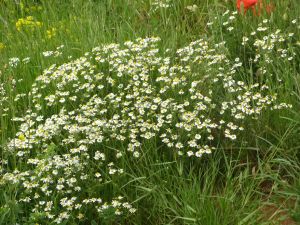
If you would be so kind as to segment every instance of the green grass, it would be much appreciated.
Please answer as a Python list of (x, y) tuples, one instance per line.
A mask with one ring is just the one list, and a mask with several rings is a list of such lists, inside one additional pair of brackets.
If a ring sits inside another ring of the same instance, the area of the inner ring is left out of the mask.
[[(0, 149), (2, 157), (0, 175), (0, 224), (55, 224), (42, 217), (34, 216), (29, 210), (32, 205), (21, 204), (16, 201), (21, 192), (19, 185), (7, 184), (3, 181), (3, 175), (16, 169), (29, 170), (31, 167), (16, 157), (15, 152), (7, 152), (6, 146), (19, 130), (19, 124), (10, 120), (16, 116), (22, 117), (26, 114), (26, 110), (33, 107), (32, 99), (24, 97), (19, 101), (13, 101), (16, 95), (30, 92), (36, 77), (53, 64), (59, 65), (82, 56), (93, 48), (102, 44), (121, 43), (141, 37), (160, 37), (159, 47), (162, 58), (166, 49), (170, 49), (174, 62), (176, 49), (186, 46), (192, 41), (197, 40), (203, 37), (211, 43), (226, 41), (226, 49), (217, 48), (233, 61), (239, 56), (244, 65), (238, 68), (235, 76), (247, 84), (259, 83), (270, 86), (270, 93), (278, 94), (278, 101), (292, 104), (294, 108), (277, 111), (265, 110), (256, 120), (248, 119), (244, 121), (245, 129), (234, 142), (226, 140), (220, 135), (213, 143), (218, 148), (211, 154), (206, 154), (199, 158), (179, 157), (156, 140), (150, 140), (143, 143), (141, 155), (137, 160), (127, 153), (122, 143), (110, 142), (105, 146), (101, 145), (105, 153), (110, 154), (117, 149), (124, 152), (119, 164), (124, 170), (122, 177), (109, 179), (103, 187), (95, 182), (86, 186), (85, 195), (100, 192), (104, 199), (110, 200), (114, 195), (121, 195), (138, 210), (133, 214), (125, 214), (119, 218), (109, 215), (99, 215), (87, 210), (85, 219), (80, 224), (174, 224), (229, 225), (256, 224), (260, 225), (283, 224), (288, 221), (292, 224), (300, 223), (300, 57), (300, 6), (297, 0), (273, 1), (276, 7), (272, 15), (263, 14), (259, 17), (253, 17), (249, 11), (245, 16), (237, 14), (233, 32), (228, 32), (223, 24), (231, 16), (222, 14), (227, 10), (235, 10), (235, 4), (231, 1), (216, 0), (212, 1), (192, 0), (174, 1), (170, 8), (151, 11), (151, 1), (113, 0), (23, 1), (12, 1), (0, 0), (0, 42), (6, 46), (0, 50), (0, 82), (3, 86), (6, 98), (0, 105)], [(283, 34), (294, 33), (293, 37), (279, 45), (295, 55), (292, 61), (281, 58), (273, 52), (262, 51), (262, 57), (268, 54), (273, 63), (269, 64), (263, 58), (257, 64), (248, 60), (257, 54), (253, 45), (247, 46), (241, 45), (242, 36), (253, 37), (252, 43), (275, 31), (279, 28)], [(18, 31), (15, 26), (18, 19), (33, 16), (36, 21), (42, 22), (42, 26), (31, 30), (25, 27)], [(63, 154), (66, 149), (58, 148), (63, 135), (53, 140), (53, 146), (45, 153), (41, 153), (41, 147), (33, 150), (47, 158), (54, 154)], [(30, 56), (30, 62), (26, 64), (21, 63), (14, 69), (7, 64), (12, 57), (25, 58)], [(215, 86), (213, 98), (221, 100), (232, 97), (226, 94), (224, 88)], [(54, 50), (61, 45), (65, 45), (59, 57), (43, 57), (42, 52)], [(264, 33), (250, 34), (265, 19), (269, 19), (268, 30)], [(191, 63), (192, 72), (206, 75), (208, 66), (198, 65)], [(43, 107), (43, 113), (46, 117), (58, 112), (60, 106), (49, 109)], [(47, 29), (56, 28), (55, 36), (47, 38)], [(199, 7), (195, 12), (191, 12), (185, 7), (195, 4)], [(40, 6), (39, 10), (25, 10), (32, 6)], [(56, 90), (55, 83), (44, 92)], [(73, 218), (64, 224), (77, 224)], [(204, 90), (211, 88), (209, 84), (202, 86)], [(92, 165), (88, 173), (95, 173)], [(210, 21), (214, 21), (213, 26), (206, 26)], [(213, 67), (212, 75), (219, 68)], [(76, 108), (76, 104), (65, 107)], [(262, 75), (261, 69), (268, 71)], [(53, 196), (54, 202), (59, 196)], [(291, 23), (296, 18), (297, 24)], [(181, 99), (175, 94), (174, 99)], [(56, 205), (58, 212), (62, 209)], [(93, 146), (94, 150), (100, 146)]]

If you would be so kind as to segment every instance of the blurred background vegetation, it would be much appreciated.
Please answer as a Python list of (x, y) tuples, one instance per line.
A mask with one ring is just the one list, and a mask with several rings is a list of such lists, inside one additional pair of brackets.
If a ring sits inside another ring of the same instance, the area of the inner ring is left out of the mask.
[[(300, 32), (299, 25), (300, 5), (298, 0), (272, 1), (276, 7), (271, 15), (264, 13), (256, 18), (249, 12), (244, 16), (239, 14), (234, 33), (227, 32), (222, 25), (226, 20), (224, 14), (225, 10), (235, 11), (235, 1), (211, 0), (183, 0), (173, 1), (170, 8), (154, 10), (150, 0), (39, 0), (34, 1), (24, 0), (0, 0), (0, 81), (5, 87), (8, 97), (7, 101), (8, 112), (0, 110), (1, 114), (8, 113), (8, 116), (0, 118), (0, 141), (2, 148), (9, 138), (14, 136), (17, 128), (10, 119), (16, 115), (22, 115), (28, 107), (29, 101), (25, 99), (16, 105), (13, 100), (17, 94), (28, 93), (35, 78), (46, 68), (52, 64), (61, 64), (73, 58), (77, 58), (94, 47), (104, 43), (120, 43), (140, 37), (157, 36), (161, 38), (161, 49), (176, 49), (202, 37), (218, 42), (226, 41), (230, 58), (242, 58), (244, 63), (244, 70), (240, 72), (241, 78), (247, 81), (260, 77), (260, 69), (246, 60), (255, 54), (255, 49), (245, 49), (238, 40), (249, 33), (265, 19), (270, 20), (269, 25), (272, 30), (279, 29), (287, 33), (294, 33), (291, 45), (295, 46), (295, 59), (293, 64), (284, 64), (274, 56), (272, 64), (266, 68), (277, 78), (268, 81), (281, 101), (292, 104), (294, 108), (280, 113), (268, 112), (259, 120), (251, 124), (240, 138), (239, 148), (234, 148), (228, 143), (210, 156), (198, 160), (175, 160), (171, 157), (162, 157), (159, 152), (147, 151), (146, 156), (141, 159), (138, 167), (134, 167), (129, 159), (123, 163), (133, 181), (120, 189), (128, 199), (134, 199), (139, 213), (118, 223), (123, 224), (201, 224), (205, 225), (234, 224), (300, 224), (300, 70), (299, 61)], [(16, 224), (19, 213), (23, 210), (18, 208), (13, 195), (9, 190), (0, 190), (0, 204), (10, 204), (10, 211), (0, 209), (0, 224)], [(13, 57), (21, 59), (30, 58), (30, 62), (13, 69), (8, 66), (9, 59)], [(44, 57), (42, 52), (53, 50), (64, 44), (63, 54), (53, 58)], [(190, 11), (187, 6), (197, 5), (196, 11)], [(216, 21), (212, 27), (208, 27), (207, 22)], [(14, 80), (24, 79), (21, 83), (16, 85)], [(299, 20), (297, 24), (290, 23), (295, 19)]]

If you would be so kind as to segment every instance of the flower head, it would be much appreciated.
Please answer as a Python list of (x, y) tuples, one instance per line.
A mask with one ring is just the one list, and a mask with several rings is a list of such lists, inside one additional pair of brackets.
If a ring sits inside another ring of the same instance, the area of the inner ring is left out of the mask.
[(264, 10), (269, 14), (274, 10), (274, 5), (271, 3), (268, 4), (264, 1), (266, 0), (237, 0), (236, 4), (238, 11), (242, 12), (241, 11), (243, 7), (244, 14), (246, 14), (247, 10), (251, 8), (254, 16), (258, 15), (258, 17), (261, 13), (263, 9)]
[(250, 8), (255, 8), (253, 7), (257, 4), (257, 0), (237, 0), (237, 7), (238, 11), (240, 11), (242, 6), (244, 9), (244, 13), (246, 13), (246, 11)]

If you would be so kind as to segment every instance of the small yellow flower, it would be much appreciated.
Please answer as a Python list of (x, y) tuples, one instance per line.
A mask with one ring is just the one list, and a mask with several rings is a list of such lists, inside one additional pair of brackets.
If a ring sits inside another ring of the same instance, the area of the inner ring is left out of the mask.
[(33, 19), (34, 21), (33, 16), (27, 16), (26, 19), (28, 21), (33, 21)]
[(22, 134), (21, 133), (18, 137), (19, 140), (24, 141), (25, 141), (25, 136)]
[(39, 21), (35, 21), (33, 17), (34, 16), (27, 16), (26, 18), (22, 18), (18, 19), (18, 20), (15, 25), (16, 25), (16, 29), (19, 31), (23, 30), (23, 29), (27, 30), (25, 29), (30, 29), (31, 31), (37, 28), (40, 28), (43, 24), (43, 23)]
[(4, 43), (0, 42), (0, 50), (7, 48), (6, 47), (6, 45)]
[(47, 37), (49, 39), (50, 39), (56, 36), (57, 32), (57, 29), (53, 27), (51, 28), (46, 31)]
[(80, 221), (82, 218), (84, 218), (84, 215), (81, 213), (79, 213), (77, 217)]
[(42, 6), (34, 5), (32, 6), (26, 7), (25, 10), (27, 13), (37, 11), (41, 11), (42, 10)]

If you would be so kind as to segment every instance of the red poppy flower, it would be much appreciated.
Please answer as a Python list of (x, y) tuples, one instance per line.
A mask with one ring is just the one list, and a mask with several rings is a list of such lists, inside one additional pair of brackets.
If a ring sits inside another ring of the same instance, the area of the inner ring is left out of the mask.
[(255, 5), (257, 4), (257, 0), (237, 0), (237, 7), (238, 11), (240, 11), (242, 6), (244, 9), (244, 15), (250, 7), (251, 8), (252, 8), (253, 11)]
[(237, 7), (238, 11), (241, 11), (242, 6), (244, 9), (244, 14), (246, 14), (247, 10), (251, 8), (254, 16), (258, 15), (258, 17), (261, 13), (261, 11), (265, 9), (268, 14), (270, 14), (274, 9), (274, 5), (270, 3), (271, 4), (266, 4), (266, 2), (262, 0), (237, 0)]

